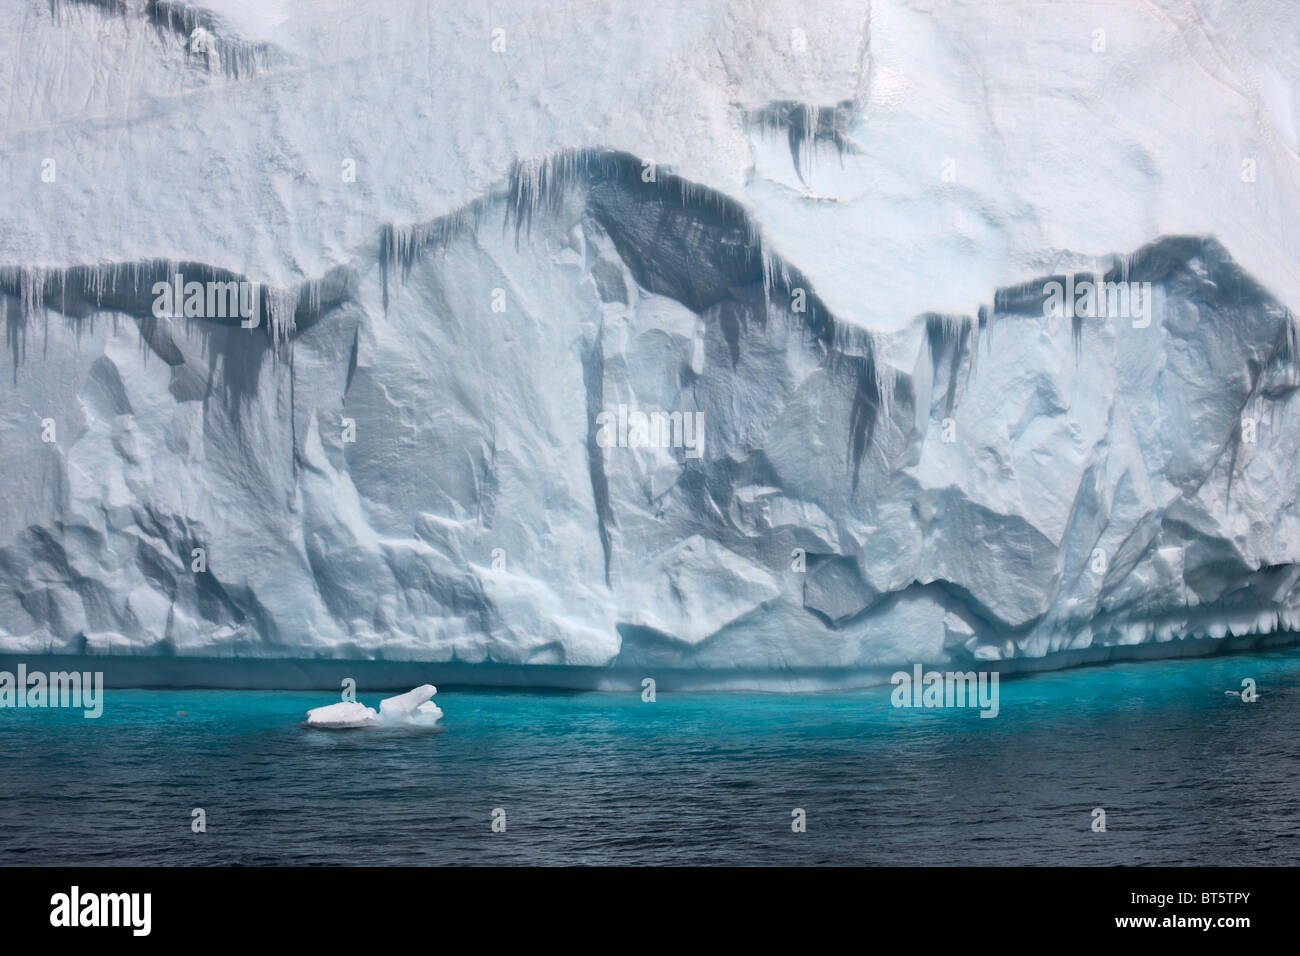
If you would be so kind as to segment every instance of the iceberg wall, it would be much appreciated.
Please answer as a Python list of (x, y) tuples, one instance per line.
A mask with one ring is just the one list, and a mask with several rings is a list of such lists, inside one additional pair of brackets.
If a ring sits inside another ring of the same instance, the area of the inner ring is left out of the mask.
[[(925, 314), (886, 334), (841, 323), (802, 273), (767, 248), (762, 231), (739, 203), (662, 171), (646, 183), (640, 157), (586, 149), (518, 165), (502, 186), (449, 218), (385, 229), (345, 268), (277, 296), (259, 325), (151, 315), (147, 287), (174, 271), (229, 278), (203, 265), (152, 262), (40, 272), (19, 266), (0, 270), (12, 379), (2, 422), (7, 483), (0, 553), (0, 651), (22, 653), (323, 658), (757, 673), (833, 669), (872, 671), (914, 661), (1001, 661), (1101, 648), (1274, 634), (1300, 628), (1297, 321), (1213, 239), (1171, 236), (1080, 270), (994, 291), (976, 316)], [(1053, 312), (1051, 288), (1092, 280), (1135, 291), (1126, 315), (1110, 315), (1077, 297)], [(615, 436), (614, 421), (636, 414), (664, 413), (663, 440)], [(682, 416), (702, 423), (696, 446), (673, 431)]]

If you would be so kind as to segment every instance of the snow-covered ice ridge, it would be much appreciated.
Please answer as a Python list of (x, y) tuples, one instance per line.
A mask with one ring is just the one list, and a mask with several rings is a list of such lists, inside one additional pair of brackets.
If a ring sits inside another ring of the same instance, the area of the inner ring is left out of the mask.
[[(28, 159), (36, 181), (52, 137), (75, 137), (80, 165), (115, 188), (32, 186), (33, 203), (0, 209), (1, 319), (12, 364), (0, 413), (0, 652), (443, 662), (537, 668), (551, 684), (578, 670), (700, 672), (729, 687), (767, 675), (875, 673), (916, 661), (1062, 662), (1140, 646), (1187, 654), (1226, 637), (1300, 631), (1297, 386), (1295, 113), (1276, 78), (1295, 75), (1259, 12), (1220, 24), (1193, 4), (1106, 11), (1111, 71), (1176, 27), (1156, 66), (1208, 120), (1194, 135), (1141, 113), (1146, 80), (1126, 73), (1123, 98), (1090, 99), (1091, 12), (986, 10), (1052, 50), (1061, 87), (1034, 93), (1001, 57), (1009, 38), (973, 26), (968, 7), (829, 4), (795, 51), (786, 17), (743, 3), (676, 9), (643, 45), (658, 92), (577, 48), (638, 22), (632, 7), (607, 9), (572, 36), (527, 4), (516, 7), (507, 39), (545, 32), (554, 60), (521, 43), (513, 85), (483, 79), (492, 26), (451, 10), (437, 34), (412, 32), (426, 6), (393, 5), (409, 36), (475, 35), (457, 107), (436, 131), (407, 102), (430, 81), (396, 53), (387, 74), (406, 84), (384, 114), (396, 153), (425, 131), (432, 174), (391, 192), (371, 131), (351, 142), (359, 180), (338, 186), (331, 124), (259, 130), (296, 96), (306, 116), (344, 72), (363, 101), (376, 94), (373, 59), (329, 59), (323, 23), (289, 20), (229, 41), (274, 44), (285, 59), (227, 76), (99, 4), (50, 20), (0, 7), (4, 29), (67, 32), (120, 22), (123, 58), (147, 43), (166, 70), (121, 77), (132, 97), (90, 80), (105, 113), (90, 118), (41, 76), (40, 47), (1, 32), (45, 116), (19, 122), (11, 99), (5, 173)], [(169, 111), (121, 124), (113, 110), (163, 95), (184, 100), (185, 122), (230, 134), (213, 177), (195, 177), (188, 139), (163, 153), (189, 177), (148, 159), (152, 203), (118, 206), (136, 186), (135, 139), (156, 136)], [(193, 281), (252, 281), (264, 289), (258, 322), (154, 317), (154, 286), (178, 273)], [(602, 443), (601, 420), (621, 408), (703, 415), (703, 453)], [(1150, 289), (1149, 321), (1044, 313), (1048, 288), (1093, 278)], [(567, 51), (597, 72), (564, 106), (517, 96), (530, 80), (573, 69)], [(1064, 166), (1054, 147), (1070, 138), (1038, 116), (1032, 94), (1090, 124), (1089, 150)], [(346, 12), (382, 41), (390, 23), (351, 5)], [(505, 131), (482, 132), (488, 106), (516, 109)], [(1013, 120), (1040, 133), (1033, 163)], [(637, 130), (616, 98), (645, 101)], [(923, 114), (943, 101), (947, 138)], [(262, 183), (229, 190), (229, 166)], [(559, 148), (556, 135), (619, 148)], [(462, 146), (475, 123), (494, 149)], [(703, 134), (673, 138), (672, 116)], [(973, 43), (960, 58), (933, 43)]]

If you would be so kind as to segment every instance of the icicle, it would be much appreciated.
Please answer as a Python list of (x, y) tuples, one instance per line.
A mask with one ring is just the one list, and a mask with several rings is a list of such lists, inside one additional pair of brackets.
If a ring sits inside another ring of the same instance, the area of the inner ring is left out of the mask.
[(319, 315), (320, 311), (320, 290), (321, 284), (320, 280), (311, 280), (306, 283), (307, 305), (307, 311), (313, 318)]
[(44, 271), (39, 267), (27, 267), (21, 269), (19, 276), (21, 285), (21, 297), (22, 311), (25, 319), (33, 318), (38, 312), (44, 312), (44, 286), (45, 280)]
[(268, 333), (275, 344), (283, 344), (292, 336), (296, 329), (296, 318), (295, 314), (297, 297), (289, 290), (259, 286), (260, 297), (265, 306)]
[(880, 361), (875, 357), (883, 352), (878, 346), (875, 332), (868, 330), (867, 334), (870, 345), (870, 353), (874, 384), (880, 411), (880, 416), (887, 420), (890, 416), (893, 396), (896, 388), (897, 372), (893, 365)]
[(0, 324), (5, 327), (7, 345), (12, 355), (15, 379), (18, 365), (25, 360), (25, 337), (26, 327), (21, 318), (11, 319), (9, 312), (9, 303), (11, 296), (4, 292), (0, 292)]
[(532, 159), (516, 161), (510, 172), (507, 200), (507, 222), (514, 220), (517, 242), (521, 233), (530, 230), (533, 217), (545, 209), (558, 210), (569, 187), (588, 174), (595, 161), (591, 150), (568, 151), (539, 160)]
[(853, 150), (846, 131), (859, 106), (851, 98), (830, 106), (818, 106), (808, 103), (792, 101), (776, 101), (761, 109), (747, 114), (747, 121), (762, 134), (780, 134), (786, 137), (792, 165), (799, 179), (805, 182), (813, 167), (818, 148), (828, 141), (835, 149), (842, 162), (844, 154)]
[(778, 289), (788, 289), (793, 283), (787, 264), (769, 250), (765, 244), (761, 244), (760, 249), (765, 296), (769, 297)]

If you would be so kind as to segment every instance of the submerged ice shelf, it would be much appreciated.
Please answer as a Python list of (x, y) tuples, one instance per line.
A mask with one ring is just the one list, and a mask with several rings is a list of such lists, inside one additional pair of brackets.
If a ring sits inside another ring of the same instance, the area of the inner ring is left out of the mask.
[[(914, 91), (897, 72), (912, 14), (881, 2), (856, 19), (848, 68), (821, 61), (799, 91), (773, 89), (743, 74), (758, 49), (711, 46), (743, 102), (706, 139), (727, 172), (700, 160), (697, 141), (653, 153), (516, 140), (491, 155), (434, 156), (461, 185), (435, 198), (412, 182), (410, 208), (452, 211), (400, 223), (369, 181), (324, 203), (314, 153), (297, 180), (199, 217), (191, 230), (154, 218), (105, 233), (100, 219), (45, 209), (47, 228), (71, 230), (59, 263), (31, 222), (0, 240), (0, 317), (11, 362), (0, 416), (0, 655), (70, 654), (158, 661), (351, 661), (435, 663), (461, 678), (601, 687), (653, 671), (695, 686), (842, 686), (919, 661), (1025, 666), (1286, 640), (1300, 628), (1300, 352), (1289, 271), (1258, 271), (1285, 241), (1255, 243), (1227, 218), (1185, 235), (1183, 208), (1152, 215), (1140, 240), (1110, 212), (1071, 220), (1088, 255), (1031, 224), (1050, 219), (1051, 189), (1015, 176), (1017, 153), (978, 183), (896, 179), (925, 131), (894, 126)], [(316, 74), (276, 59), (224, 78), (186, 59), (170, 62), (196, 116), (235, 93), (281, 117), (287, 95), (312, 100)], [(257, 320), (156, 316), (152, 290), (178, 274), (205, 283), (257, 283)], [(334, 220), (329, 249), (296, 228), (291, 211), (307, 195)], [(1093, 144), (1101, 155), (1150, 156), (1158, 143), (1127, 130)], [(176, 38), (140, 34), (121, 13), (125, 48), (173, 58)], [(1131, 189), (1150, 203), (1188, 185), (1163, 166)], [(329, 137), (288, 123), (271, 166)], [(1269, 179), (1275, 207), (1293, 206), (1294, 176)], [(1092, 283), (1114, 290), (1113, 308), (1073, 297)], [(102, 17), (90, 4), (56, 28), (74, 33)], [(152, 169), (161, 195), (188, 209), (165, 169)], [(679, 441), (681, 422), (701, 423), (702, 442)], [(577, 137), (569, 142), (639, 142), (637, 136)], [(663, 157), (691, 155), (695, 179)], [(316, 65), (357, 79), (346, 60)], [(304, 25), (276, 37), (311, 44)]]

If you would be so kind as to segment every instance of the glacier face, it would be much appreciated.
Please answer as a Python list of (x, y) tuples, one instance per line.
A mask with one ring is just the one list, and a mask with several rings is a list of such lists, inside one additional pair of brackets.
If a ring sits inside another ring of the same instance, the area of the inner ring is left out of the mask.
[[(1266, 208), (1250, 241), (1211, 200), (1197, 213), (1190, 181), (1122, 129), (1096, 148), (1094, 177), (1137, 149), (1140, 178), (1078, 229), (1077, 252), (1046, 237), (1042, 217), (1097, 199), (1042, 177), (1008, 185), (1023, 158), (1013, 144), (969, 146), (948, 182), (940, 148), (929, 184), (892, 182), (916, 146), (915, 103), (902, 61), (939, 65), (915, 32), (934, 20), (969, 27), (962, 9), (920, 18), (906, 5), (832, 5), (853, 42), (804, 72), (756, 69), (789, 25), (740, 3), (674, 15), (675, 29), (646, 40), (675, 79), (668, 106), (694, 121), (722, 109), (713, 98), (696, 110), (675, 99), (712, 87), (701, 25), (726, 22), (718, 82), (740, 101), (700, 139), (675, 141), (662, 114), (629, 134), (621, 117), (578, 130), (572, 116), (636, 93), (625, 68), (592, 66), (612, 87), (575, 91), (566, 111), (465, 85), (456, 123), (488, 101), (521, 109), (490, 159), (471, 150), (439, 188), (414, 187), (401, 205), (434, 214), (397, 216), (392, 195), (356, 188), (337, 209), (303, 212), (335, 195), (308, 173), (269, 200), (157, 167), (158, 198), (115, 231), (98, 218), (122, 199), (111, 187), (54, 213), (44, 194), (0, 247), (0, 305), (12, 366), (0, 415), (0, 652), (452, 662), (634, 674), (661, 669), (725, 675), (883, 674), (911, 661), (1031, 661), (1147, 645), (1179, 652), (1223, 637), (1300, 630), (1300, 436), (1294, 266), (1262, 273), (1294, 252), (1295, 136), (1271, 120), (1278, 178), (1246, 193)], [(183, 90), (201, 119), (223, 102), (251, 109), (250, 129), (288, 108), (277, 98), (325, 96), (298, 63), (321, 57), (319, 24), (270, 37), (228, 38), (208, 19), (234, 69), (192, 58), (183, 38), (94, 5), (76, 5), (35, 32), (99, 27), (167, 65), (162, 78), (123, 77), (144, 98)], [(259, 320), (154, 317), (154, 284), (179, 273), (192, 280), (260, 282)], [(1149, 292), (1133, 315), (1045, 308), (1050, 290), (1092, 279)], [(227, 160), (264, 173), (285, 163), (284, 143), (310, 150), (320, 131), (289, 128)], [(1177, 9), (1188, 61), (1221, 96), (1227, 59), (1206, 67), (1206, 33), (1191, 38)], [(670, 414), (667, 447), (634, 447), (632, 415)], [(991, 115), (1026, 117), (997, 99), (1006, 68), (991, 41), (985, 106)], [(964, 184), (965, 157), (1004, 158), (1003, 177)], [(6, 134), (35, 157), (49, 144), (26, 127)], [(627, 149), (554, 147), (573, 132)], [(978, 138), (979, 125), (957, 107), (956, 138)], [(422, 129), (393, 106), (398, 143)], [(584, 41), (549, 23), (546, 36), (561, 49)], [(429, 147), (441, 161), (462, 134), (454, 130)], [(1258, 50), (1251, 17), (1233, 42)], [(83, 134), (98, 163), (105, 133)], [(1234, 157), (1226, 131), (1209, 148)]]

